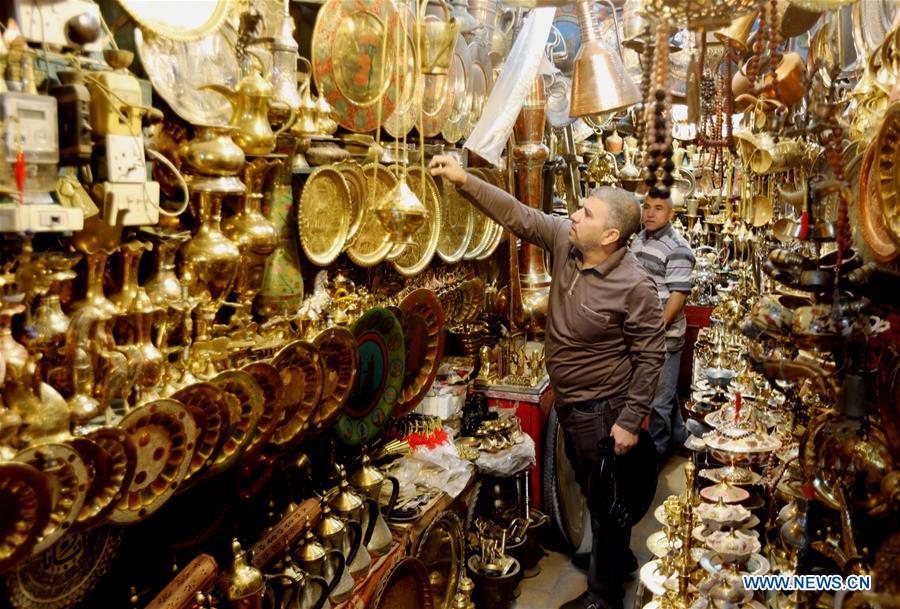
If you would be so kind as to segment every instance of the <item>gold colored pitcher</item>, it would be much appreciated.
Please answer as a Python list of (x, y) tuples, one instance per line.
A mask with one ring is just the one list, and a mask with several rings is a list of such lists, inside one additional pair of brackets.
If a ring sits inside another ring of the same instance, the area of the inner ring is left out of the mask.
[(438, 4), (443, 11), (443, 20), (436, 15), (427, 14), (428, 8), (433, 2), (422, 2), (417, 22), (419, 47), (419, 56), (421, 60), (421, 70), (422, 74), (443, 75), (448, 73), (452, 55), (459, 29), (459, 24), (445, 0), (438, 0)]

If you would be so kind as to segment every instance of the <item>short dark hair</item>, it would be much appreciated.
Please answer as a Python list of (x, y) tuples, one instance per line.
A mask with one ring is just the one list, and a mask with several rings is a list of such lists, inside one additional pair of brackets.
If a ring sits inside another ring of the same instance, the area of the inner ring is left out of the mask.
[(621, 188), (609, 186), (602, 186), (592, 190), (589, 196), (600, 200), (606, 204), (607, 214), (606, 229), (614, 228), (620, 231), (619, 243), (620, 247), (626, 244), (632, 235), (636, 233), (640, 227), (641, 216), (640, 205), (636, 197), (630, 192)]

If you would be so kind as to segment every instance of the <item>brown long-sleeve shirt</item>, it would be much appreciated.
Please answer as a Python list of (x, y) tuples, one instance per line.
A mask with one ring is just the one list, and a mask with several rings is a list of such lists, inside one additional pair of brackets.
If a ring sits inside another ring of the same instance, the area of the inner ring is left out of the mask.
[(639, 430), (642, 420), (649, 413), (665, 355), (665, 333), (661, 308), (654, 282), (626, 247), (620, 248), (600, 265), (585, 268), (581, 253), (568, 240), (571, 220), (545, 214), (521, 203), (507, 193), (469, 174), (462, 191), (476, 207), (516, 235), (551, 252), (553, 263), (545, 341), (546, 364), (557, 402), (567, 404), (595, 399), (607, 399), (613, 410), (619, 410), (616, 421), (619, 426), (633, 433)]

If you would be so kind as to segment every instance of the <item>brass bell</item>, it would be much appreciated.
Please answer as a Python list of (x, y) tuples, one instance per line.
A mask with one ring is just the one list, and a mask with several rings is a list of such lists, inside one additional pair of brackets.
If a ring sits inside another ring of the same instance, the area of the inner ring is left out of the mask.
[(715, 36), (721, 43), (729, 46), (743, 53), (747, 51), (747, 42), (752, 30), (752, 27), (757, 17), (757, 12), (753, 12), (734, 19), (730, 25), (715, 32)]

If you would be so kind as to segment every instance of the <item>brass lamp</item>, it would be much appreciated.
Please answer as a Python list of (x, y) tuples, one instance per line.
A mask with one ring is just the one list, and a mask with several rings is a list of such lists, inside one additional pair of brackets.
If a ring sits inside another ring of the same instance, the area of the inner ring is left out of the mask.
[(376, 206), (374, 211), (383, 226), (391, 235), (394, 243), (399, 244), (412, 244), (412, 235), (422, 226), (426, 219), (427, 210), (418, 197), (409, 186), (406, 177), (406, 173), (403, 169), (398, 184), (383, 197)]
[(618, 111), (642, 101), (640, 91), (631, 79), (625, 68), (622, 54), (615, 8), (609, 0), (604, 2), (609, 6), (613, 16), (618, 48), (618, 53), (613, 53), (598, 39), (591, 16), (589, 0), (579, 0), (576, 4), (576, 8), (583, 42), (576, 58), (573, 73), (569, 116), (574, 118)]

